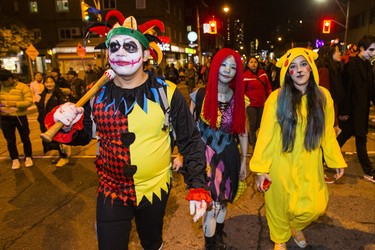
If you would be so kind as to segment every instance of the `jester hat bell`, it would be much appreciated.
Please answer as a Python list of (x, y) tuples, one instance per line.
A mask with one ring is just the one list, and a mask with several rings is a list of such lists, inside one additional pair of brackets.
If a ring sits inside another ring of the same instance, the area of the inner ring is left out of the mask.
[(309, 49), (300, 47), (296, 47), (289, 50), (279, 59), (276, 64), (277, 67), (281, 68), (280, 75), (280, 85), (281, 87), (284, 83), (284, 79), (287, 71), (291, 63), (295, 58), (299, 56), (303, 56), (306, 59), (310, 66), (312, 70), (313, 76), (317, 85), (319, 85), (319, 76), (317, 67), (315, 63), (315, 61), (318, 57), (317, 53)]

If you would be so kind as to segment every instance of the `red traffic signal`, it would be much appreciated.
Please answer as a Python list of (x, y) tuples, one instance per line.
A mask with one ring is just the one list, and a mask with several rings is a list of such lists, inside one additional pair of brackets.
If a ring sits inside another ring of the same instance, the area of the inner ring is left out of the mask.
[(331, 29), (331, 20), (324, 20), (323, 22), (323, 26), (322, 33), (327, 34), (329, 34)]
[(209, 28), (210, 26), (209, 30), (210, 32), (208, 33), (213, 34), (217, 34), (217, 25), (215, 20), (211, 20), (213, 21), (209, 21)]

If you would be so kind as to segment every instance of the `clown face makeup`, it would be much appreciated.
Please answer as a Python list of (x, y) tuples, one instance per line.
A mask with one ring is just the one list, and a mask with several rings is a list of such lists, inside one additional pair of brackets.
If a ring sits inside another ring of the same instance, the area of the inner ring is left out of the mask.
[(293, 81), (295, 87), (301, 91), (303, 93), (305, 93), (305, 90), (310, 76), (311, 68), (309, 64), (306, 59), (302, 56), (297, 56), (292, 62), (289, 67), (288, 71)]
[(219, 69), (219, 83), (224, 84), (229, 84), (233, 79), (236, 73), (236, 62), (233, 56), (229, 56), (223, 61)]
[(140, 42), (134, 38), (130, 36), (126, 35), (117, 35), (112, 37), (109, 43), (109, 51), (108, 49), (109, 57), (109, 63), (114, 71), (119, 75), (125, 76), (132, 75), (142, 68), (143, 61), (147, 61), (148, 54), (143, 52)]
[(360, 51), (360, 56), (365, 60), (370, 61), (375, 55), (375, 43), (373, 43), (366, 49), (368, 50), (364, 50), (361, 46)]

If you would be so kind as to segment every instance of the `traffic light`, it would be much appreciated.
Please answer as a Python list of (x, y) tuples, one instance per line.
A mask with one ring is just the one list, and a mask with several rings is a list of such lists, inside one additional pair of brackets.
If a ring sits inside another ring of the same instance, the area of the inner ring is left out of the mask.
[(90, 17), (89, 14), (89, 10), (90, 6), (83, 1), (82, 0), (81, 5), (82, 21), (89, 21)]
[(329, 34), (331, 29), (331, 20), (324, 20), (323, 22), (323, 26), (322, 33), (327, 34)]
[(209, 27), (210, 27), (209, 31), (211, 31), (208, 33), (213, 34), (217, 34), (217, 28), (216, 21), (214, 20), (210, 21), (209, 22)]

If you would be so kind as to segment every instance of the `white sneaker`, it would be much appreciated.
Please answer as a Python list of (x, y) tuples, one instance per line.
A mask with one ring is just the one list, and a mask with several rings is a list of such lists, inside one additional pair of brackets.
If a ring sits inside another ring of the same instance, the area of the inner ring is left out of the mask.
[(57, 162), (56, 167), (62, 167), (68, 164), (69, 163), (69, 159), (67, 158), (59, 158), (61, 159)]
[(19, 159), (14, 159), (12, 162), (12, 169), (15, 170), (20, 168), (20, 163)]
[(32, 167), (33, 165), (33, 161), (31, 157), (26, 157), (25, 162), (25, 167)]

